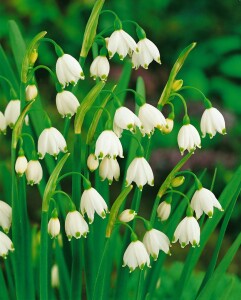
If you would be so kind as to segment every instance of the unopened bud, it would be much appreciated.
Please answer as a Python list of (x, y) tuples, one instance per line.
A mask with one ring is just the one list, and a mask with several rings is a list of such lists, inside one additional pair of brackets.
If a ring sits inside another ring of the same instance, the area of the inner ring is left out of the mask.
[(158, 217), (161, 221), (165, 221), (169, 218), (171, 211), (171, 198), (166, 199), (165, 201), (161, 202), (157, 209), (157, 213)]
[(18, 176), (22, 177), (25, 172), (27, 168), (28, 164), (26, 157), (23, 155), (21, 156), (19, 156), (16, 161), (15, 166), (15, 170), (18, 175)]
[(87, 165), (90, 171), (92, 172), (96, 170), (98, 168), (99, 164), (98, 158), (93, 154), (90, 154), (87, 160)]
[(183, 80), (181, 79), (177, 80), (175, 80), (172, 85), (172, 91), (176, 92), (177, 90), (178, 92), (179, 88), (180, 90), (183, 84)]
[(134, 210), (128, 209), (124, 210), (119, 216), (120, 217), (118, 217), (121, 222), (125, 222), (125, 223), (129, 222), (133, 220), (137, 214)]
[(173, 119), (167, 118), (166, 117), (166, 121), (167, 125), (165, 126), (163, 126), (162, 131), (163, 134), (169, 134), (173, 129), (174, 123)]
[(183, 176), (179, 176), (177, 177), (176, 177), (172, 180), (171, 185), (173, 187), (177, 187), (181, 186), (184, 182), (185, 181), (185, 177)]
[(26, 101), (30, 101), (35, 99), (37, 97), (38, 93), (38, 91), (36, 85), (28, 85), (26, 88), (25, 92), (26, 94)]

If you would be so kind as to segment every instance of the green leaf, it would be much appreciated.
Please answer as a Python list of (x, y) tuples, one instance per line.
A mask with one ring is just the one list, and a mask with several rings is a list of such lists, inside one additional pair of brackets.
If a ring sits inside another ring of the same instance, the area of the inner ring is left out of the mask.
[(240, 68), (241, 62), (241, 55), (237, 54), (232, 56), (231, 56), (222, 61), (220, 65), (219, 64), (219, 68), (223, 74), (227, 75), (228, 76), (234, 77), (241, 78), (241, 72)]

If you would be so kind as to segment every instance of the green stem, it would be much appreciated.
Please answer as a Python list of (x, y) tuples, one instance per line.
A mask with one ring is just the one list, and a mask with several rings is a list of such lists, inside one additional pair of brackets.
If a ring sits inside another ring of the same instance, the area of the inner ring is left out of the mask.
[(54, 79), (55, 82), (57, 82), (57, 78), (56, 76), (50, 68), (44, 65), (39, 65), (35, 67), (32, 71), (34, 73), (39, 69), (44, 69), (48, 71), (53, 79)]
[(47, 232), (48, 222), (48, 212), (46, 211), (42, 211), (41, 224), (41, 235), (40, 256), (40, 300), (48, 300), (48, 286), (49, 282), (48, 265), (48, 236)]
[[(131, 208), (136, 212), (138, 213), (140, 207), (140, 203), (142, 194), (142, 192), (137, 186), (135, 189), (132, 205), (132, 207)], [(136, 219), (134, 219), (133, 222), (132, 228), (135, 229), (136, 223)]]
[(142, 300), (142, 293), (144, 286), (143, 282), (144, 280), (144, 274), (143, 270), (139, 270), (139, 273), (138, 286), (136, 297), (136, 300)]
[(11, 90), (13, 94), (12, 95), (13, 98), (17, 99), (17, 94), (10, 80), (9, 80), (5, 77), (0, 75), (0, 79), (4, 80), (9, 85)]
[(183, 96), (178, 93), (172, 93), (170, 97), (175, 96), (173, 97), (178, 97), (182, 102), (184, 107), (185, 115), (186, 116), (188, 116), (187, 107), (186, 102)]
[(185, 171), (181, 171), (176, 174), (176, 175), (180, 175), (185, 174), (192, 175), (194, 177), (197, 190), (200, 190), (202, 187), (202, 185), (200, 181), (194, 173), (190, 171), (186, 170)]
[(69, 118), (65, 118), (64, 126), (63, 135), (65, 139), (66, 141), (67, 139), (69, 130), (70, 124), (71, 119)]
[(191, 89), (196, 91), (201, 94), (201, 97), (202, 95), (203, 99), (206, 99), (206, 97), (198, 88), (190, 86), (185, 86), (180, 89), (179, 90), (179, 91), (184, 90)]

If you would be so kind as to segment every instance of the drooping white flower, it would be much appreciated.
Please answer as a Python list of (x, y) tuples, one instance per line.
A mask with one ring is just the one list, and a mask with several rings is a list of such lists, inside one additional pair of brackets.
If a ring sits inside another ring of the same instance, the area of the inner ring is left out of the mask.
[(174, 125), (174, 120), (169, 118), (166, 118), (166, 126), (163, 126), (161, 131), (162, 131), (163, 134), (168, 134), (172, 132)]
[(198, 219), (200, 218), (203, 212), (209, 216), (211, 218), (213, 214), (213, 207), (215, 207), (219, 209), (221, 211), (223, 211), (222, 207), (219, 202), (211, 191), (207, 189), (202, 187), (201, 189), (195, 191), (191, 201), (191, 206), (194, 211), (195, 211), (196, 217)]
[(160, 231), (155, 229), (151, 229), (146, 232), (143, 238), (143, 242), (146, 248), (148, 253), (152, 256), (154, 260), (157, 260), (159, 253), (160, 249), (161, 250), (167, 254), (170, 253), (169, 246), (170, 248), (170, 243), (169, 239), (165, 234)]
[(154, 129), (157, 128), (160, 130), (167, 125), (165, 118), (161, 112), (155, 107), (149, 104), (145, 103), (140, 107), (138, 116), (142, 124), (141, 131), (143, 134), (143, 135), (147, 134), (149, 136), (154, 133)]
[(116, 158), (118, 156), (123, 157), (123, 149), (120, 141), (116, 134), (111, 130), (104, 130), (99, 136), (96, 142), (95, 153), (96, 157), (103, 158), (108, 155), (109, 156), (112, 158)]
[(122, 212), (121, 213), (118, 217), (118, 219), (122, 222), (128, 223), (129, 222), (133, 220), (137, 214), (134, 210), (130, 209), (127, 209)]
[(109, 184), (112, 184), (114, 178), (117, 182), (119, 180), (120, 174), (120, 168), (118, 162), (115, 158), (104, 157), (100, 164), (99, 173), (101, 180), (103, 181), (107, 178), (109, 182)]
[(113, 127), (114, 132), (115, 132), (118, 137), (121, 137), (122, 132), (124, 129), (129, 130), (132, 132), (136, 132), (135, 131), (136, 126), (140, 128), (141, 126), (141, 122), (140, 120), (132, 111), (125, 107), (121, 107), (117, 109), (114, 116)]
[(154, 177), (153, 172), (149, 164), (145, 158), (143, 157), (136, 157), (130, 164), (127, 170), (126, 181), (126, 186), (130, 185), (133, 180), (136, 183), (140, 190), (142, 190), (143, 186), (147, 183), (151, 186), (155, 185), (154, 184)]
[(42, 167), (39, 161), (37, 160), (30, 160), (28, 163), (27, 168), (25, 173), (26, 175), (28, 185), (29, 183), (32, 187), (32, 185), (37, 184), (40, 182), (43, 176), (43, 172)]
[(59, 275), (59, 269), (57, 264), (55, 264), (52, 266), (51, 273), (51, 286), (54, 288), (58, 288), (60, 284)]
[(194, 151), (196, 148), (196, 147), (201, 148), (201, 141), (200, 136), (197, 130), (193, 125), (189, 124), (185, 125), (183, 125), (179, 131), (177, 139), (178, 139), (178, 145), (181, 153), (183, 156), (184, 151), (187, 150), (188, 150), (188, 152)]
[(157, 209), (157, 213), (158, 217), (161, 221), (164, 221), (168, 219), (170, 215), (171, 211), (171, 204), (165, 201), (164, 201), (160, 203)]
[(25, 156), (23, 155), (19, 156), (18, 157), (15, 164), (15, 170), (18, 175), (18, 176), (22, 177), (25, 172), (27, 168), (28, 164), (28, 162)]
[(6, 203), (5, 202), (0, 200), (0, 225), (6, 233), (8, 233), (11, 226), (12, 220), (12, 210), (11, 206), (10, 206)]
[(65, 222), (65, 230), (67, 237), (69, 241), (74, 237), (74, 238), (78, 239), (82, 236), (86, 237), (88, 232), (89, 232), (89, 228), (87, 223), (84, 219), (82, 215), (77, 211), (72, 211), (67, 214)]
[(17, 120), (20, 114), (20, 100), (11, 100), (6, 107), (5, 111), (4, 113), (7, 126), (11, 127), (12, 129)]
[(173, 242), (175, 243), (178, 239), (182, 248), (184, 248), (189, 242), (194, 247), (199, 245), (200, 239), (200, 227), (196, 219), (192, 216), (186, 216), (178, 225), (174, 233)]
[(138, 52), (138, 48), (134, 39), (127, 33), (124, 30), (120, 29), (114, 31), (109, 38), (108, 43), (107, 50), (108, 48), (109, 57), (112, 58), (116, 52), (117, 53), (118, 53), (120, 59), (123, 60), (126, 56), (128, 54), (132, 55), (134, 51)]
[(6, 120), (4, 115), (0, 110), (0, 133), (6, 134), (6, 126), (7, 128)]
[(132, 60), (133, 68), (138, 69), (140, 65), (144, 68), (147, 69), (148, 69), (149, 64), (154, 60), (158, 63), (161, 64), (160, 55), (160, 53), (157, 47), (153, 42), (146, 38), (142, 38), (137, 44), (139, 51), (133, 53)]
[(200, 125), (203, 138), (204, 137), (205, 137), (207, 133), (210, 137), (211, 138), (216, 135), (216, 132), (219, 132), (221, 134), (226, 134), (225, 121), (223, 116), (216, 108), (212, 107), (205, 110), (201, 118), (201, 123)]
[(26, 101), (30, 101), (35, 99), (37, 96), (38, 95), (38, 91), (36, 85), (32, 84), (27, 86), (25, 91), (26, 97)]
[(87, 165), (89, 169), (92, 173), (94, 171), (98, 168), (99, 164), (99, 161), (97, 157), (92, 153), (88, 156), (87, 163)]
[(12, 242), (11, 240), (7, 235), (0, 231), (0, 256), (2, 256), (5, 260), (7, 256), (9, 251), (13, 252), (14, 251), (14, 247)]
[(93, 78), (95, 81), (98, 76), (101, 80), (106, 81), (109, 74), (110, 69), (110, 65), (108, 59), (104, 56), (97, 56), (93, 61), (90, 67), (90, 76), (93, 77)]
[(67, 152), (67, 145), (65, 140), (63, 136), (56, 128), (52, 127), (51, 128), (47, 128), (43, 130), (39, 137), (38, 142), (38, 154), (40, 159), (43, 159), (46, 153), (52, 155), (56, 158), (60, 151), (65, 152)]
[(129, 267), (130, 271), (131, 272), (135, 270), (138, 267), (142, 270), (146, 264), (149, 268), (150, 266), (150, 258), (145, 246), (141, 241), (137, 240), (132, 242), (128, 245), (128, 246), (124, 254), (123, 261), (123, 267), (127, 265)]
[(49, 234), (51, 238), (55, 238), (59, 235), (60, 231), (60, 222), (58, 218), (59, 217), (53, 217), (49, 220), (48, 225), (48, 234)]
[(67, 117), (71, 118), (76, 112), (80, 104), (78, 100), (74, 94), (68, 91), (67, 91), (64, 90), (56, 94), (56, 103), (57, 109), (59, 113), (62, 117)]
[(58, 80), (63, 86), (64, 87), (70, 83), (74, 85), (77, 84), (78, 80), (80, 79), (84, 79), (84, 74), (82, 69), (79, 63), (75, 58), (68, 54), (63, 54), (62, 56), (58, 58), (56, 65), (56, 73)]
[(85, 189), (81, 197), (80, 203), (80, 207), (81, 213), (84, 215), (86, 213), (88, 217), (90, 225), (94, 220), (94, 213), (96, 212), (100, 217), (105, 218), (108, 210), (107, 205), (104, 199), (103, 198), (94, 188), (90, 187), (89, 189)]

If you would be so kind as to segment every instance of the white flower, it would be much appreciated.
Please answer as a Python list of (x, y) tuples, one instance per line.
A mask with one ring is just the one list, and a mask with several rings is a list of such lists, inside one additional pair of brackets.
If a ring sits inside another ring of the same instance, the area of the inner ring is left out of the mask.
[(141, 127), (141, 122), (140, 120), (132, 111), (125, 107), (121, 107), (117, 109), (114, 116), (113, 127), (114, 132), (115, 132), (118, 137), (121, 137), (122, 132), (124, 129), (129, 130), (133, 132), (135, 132), (136, 125), (137, 127)]
[[(18, 100), (13, 100), (9, 101), (9, 102), (5, 109), (4, 116), (5, 114), (6, 125), (10, 127), (12, 129), (20, 115), (20, 100), (16, 99)], [(28, 125), (29, 121), (28, 114), (25, 118), (25, 124)]]
[(112, 58), (116, 52), (117, 53), (118, 53), (120, 59), (123, 60), (129, 52), (130, 56), (131, 55), (133, 51), (138, 51), (138, 48), (134, 39), (127, 33), (123, 30), (121, 29), (113, 32), (109, 38), (108, 43), (108, 49), (109, 57)]
[(106, 179), (107, 178), (110, 185), (113, 181), (113, 177), (117, 182), (119, 180), (120, 174), (120, 168), (117, 160), (113, 158), (106, 157), (100, 162), (99, 174), (102, 181)]
[(2, 232), (0, 230), (0, 256), (1, 256), (5, 259), (6, 259), (6, 255), (7, 257), (9, 251), (13, 252), (14, 251), (14, 247), (12, 242), (8, 236)]
[(27, 167), (26, 172), (25, 172), (28, 184), (32, 185), (37, 184), (40, 182), (43, 176), (43, 172), (42, 167), (39, 161), (37, 160), (30, 160), (28, 163)]
[(162, 113), (155, 107), (149, 104), (145, 103), (140, 107), (138, 116), (142, 124), (141, 131), (143, 134), (144, 135), (146, 134), (150, 136), (150, 135), (154, 133), (154, 128), (158, 128), (160, 130), (167, 125), (166, 121)]
[(185, 125), (183, 125), (179, 131), (177, 139), (178, 139), (178, 145), (181, 153), (183, 156), (184, 151), (187, 150), (188, 150), (188, 152), (194, 151), (196, 148), (196, 147), (201, 148), (201, 140), (199, 134), (197, 130), (193, 125), (189, 124)]
[(223, 210), (222, 207), (219, 202), (211, 191), (207, 189), (202, 187), (201, 189), (195, 191), (191, 201), (191, 206), (194, 211), (195, 211), (196, 217), (198, 219), (199, 219), (203, 212), (209, 216), (211, 218), (213, 214), (213, 207), (215, 207), (219, 209), (221, 211)]
[(124, 254), (123, 261), (123, 266), (128, 266), (131, 272), (135, 270), (135, 268), (139, 267), (142, 270), (146, 264), (149, 268), (150, 266), (150, 258), (146, 249), (143, 243), (138, 240), (130, 243), (126, 250)]
[(0, 133), (6, 134), (6, 126), (7, 128), (6, 120), (4, 115), (0, 110)]
[(47, 128), (43, 130), (39, 137), (38, 142), (38, 151), (39, 157), (40, 159), (44, 158), (45, 154), (48, 153), (56, 158), (60, 151), (65, 152), (67, 152), (67, 147), (66, 142), (63, 136), (56, 128), (52, 127), (51, 128)]
[(151, 229), (146, 232), (143, 238), (143, 242), (146, 248), (148, 253), (152, 256), (154, 260), (157, 260), (159, 253), (160, 249), (161, 250), (167, 254), (171, 253), (169, 252), (170, 242), (168, 238), (165, 234), (160, 231), (155, 229)]
[(174, 124), (174, 120), (169, 118), (166, 118), (166, 126), (163, 126), (161, 130), (163, 134), (167, 134), (171, 133), (172, 129), (173, 131)]
[(157, 47), (153, 42), (146, 38), (142, 38), (137, 44), (139, 51), (133, 53), (132, 60), (133, 68), (138, 69), (139, 66), (141, 65), (143, 68), (148, 69), (149, 64), (154, 60), (158, 63), (161, 64), (160, 55), (160, 53)]
[(126, 181), (126, 186), (130, 185), (133, 180), (136, 183), (140, 190), (142, 190), (143, 186), (147, 183), (152, 186), (154, 185), (154, 176), (151, 168), (149, 164), (145, 158), (143, 157), (136, 157), (130, 164), (127, 170)]
[(3, 201), (0, 200), (0, 225), (6, 233), (8, 233), (11, 226), (12, 220), (12, 209), (8, 204)]
[(53, 217), (49, 220), (48, 225), (48, 232), (51, 238), (54, 238), (58, 236), (60, 232), (60, 222), (58, 218), (57, 217)]
[(84, 191), (81, 197), (80, 204), (81, 213), (84, 215), (86, 213), (88, 217), (90, 225), (94, 220), (94, 213), (96, 212), (100, 217), (104, 218), (106, 217), (106, 213), (108, 210), (106, 203), (102, 196), (93, 188), (91, 186), (91, 188), (84, 190)]
[(33, 85), (28, 85), (26, 88), (25, 92), (26, 96), (26, 101), (30, 101), (36, 98), (38, 94), (38, 91), (36, 85), (32, 84)]
[(157, 209), (157, 214), (161, 221), (164, 221), (168, 219), (170, 215), (171, 211), (171, 204), (165, 201), (164, 201), (162, 202), (161, 202)]
[(57, 264), (55, 264), (52, 266), (51, 273), (51, 286), (54, 288), (58, 288), (60, 284), (59, 277), (59, 269)]
[(82, 215), (77, 211), (72, 211), (67, 214), (65, 222), (65, 231), (69, 241), (74, 237), (77, 239), (79, 239), (82, 235), (85, 237), (86, 237), (88, 232), (89, 232), (89, 228), (87, 223), (84, 219)]
[(96, 157), (103, 158), (108, 155), (109, 156), (113, 158), (115, 158), (119, 155), (121, 157), (123, 157), (123, 149), (120, 141), (116, 134), (111, 130), (104, 130), (99, 136), (96, 142), (95, 153)]
[(78, 100), (73, 93), (64, 90), (56, 94), (56, 103), (57, 109), (59, 113), (62, 117), (72, 117), (76, 112), (80, 104)]
[(110, 65), (108, 59), (104, 56), (97, 56), (92, 63), (90, 67), (90, 76), (93, 77), (93, 78), (95, 81), (98, 76), (101, 80), (106, 81), (109, 74), (110, 69)]
[(84, 79), (84, 76), (83, 71), (79, 63), (75, 58), (68, 54), (64, 54), (64, 55), (58, 58), (56, 65), (56, 74), (59, 81), (64, 87), (70, 83), (76, 85), (79, 79)]
[(226, 134), (225, 121), (223, 116), (216, 108), (212, 107), (205, 110), (201, 118), (201, 123), (200, 125), (203, 138), (204, 137), (205, 137), (207, 133), (210, 137), (211, 138), (216, 135), (216, 132), (219, 132), (221, 134)]
[(200, 228), (198, 223), (196, 219), (192, 216), (186, 216), (178, 225), (174, 233), (174, 237), (173, 240), (174, 244), (178, 239), (182, 248), (184, 248), (189, 242), (194, 247), (199, 245), (200, 239)]
[(19, 176), (21, 177), (25, 172), (27, 168), (28, 162), (25, 156), (23, 155), (19, 156), (18, 157), (15, 164), (15, 170), (18, 175)]
[(94, 171), (98, 168), (99, 164), (99, 161), (97, 157), (92, 153), (88, 156), (87, 163), (87, 165), (89, 169), (92, 173)]
[(118, 217), (118, 219), (122, 222), (128, 223), (129, 222), (133, 220), (137, 214), (134, 210), (130, 209), (127, 209), (123, 211)]

